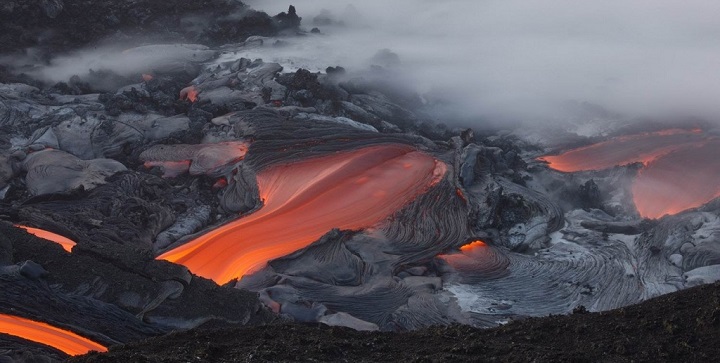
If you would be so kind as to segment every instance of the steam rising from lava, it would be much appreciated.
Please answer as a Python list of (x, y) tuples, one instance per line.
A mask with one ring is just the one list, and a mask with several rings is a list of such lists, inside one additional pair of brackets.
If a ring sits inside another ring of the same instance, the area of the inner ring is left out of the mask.
[[(720, 91), (720, 82), (715, 71), (720, 51), (716, 36), (720, 30), (716, 15), (720, 10), (720, 3), (709, 1), (678, 2), (673, 0), (661, 0), (582, 2), (567, 0), (532, 1), (509, 0), (391, 1), (370, 1), (300, 0), (294, 2), (307, 28), (318, 26), (323, 34), (281, 48), (268, 46), (265, 54), (257, 54), (267, 60), (293, 60), (296, 65), (305, 67), (322, 62), (323, 67), (337, 64), (350, 68), (364, 67), (379, 50), (386, 48), (397, 54), (408, 79), (422, 91), (445, 96), (459, 105), (446, 111), (476, 116), (533, 121), (562, 120), (569, 118), (612, 118), (606, 111), (616, 112), (628, 117), (689, 115), (717, 119), (720, 109), (716, 96)], [(287, 2), (250, 0), (248, 5), (272, 13), (285, 10)], [(313, 18), (324, 10), (329, 10), (314, 23)]]
[(91, 351), (106, 352), (107, 348), (95, 342), (69, 331), (52, 326), (48, 324), (10, 315), (0, 314), (0, 333), (11, 335), (53, 347), (69, 355), (79, 355), (87, 353)]
[(674, 129), (657, 132), (619, 137), (607, 141), (576, 149), (554, 156), (546, 156), (540, 159), (549, 163), (550, 167), (559, 171), (572, 172), (604, 169), (615, 166), (640, 162), (644, 164), (632, 186), (633, 198), (637, 209), (641, 216), (649, 218), (659, 218), (667, 214), (675, 214), (688, 209), (698, 207), (720, 196), (720, 160), (716, 157), (720, 151), (720, 139), (703, 135), (699, 129), (690, 131)]
[(295, 163), (272, 166), (258, 174), (259, 193), (265, 204), (259, 211), (213, 230), (186, 244), (162, 254), (159, 258), (185, 265), (194, 273), (214, 280), (221, 285), (264, 267), (266, 262), (304, 248), (333, 228), (354, 229), (369, 227), (387, 218), (440, 181), (446, 173), (445, 164), (406, 145), (382, 145), (305, 160)]

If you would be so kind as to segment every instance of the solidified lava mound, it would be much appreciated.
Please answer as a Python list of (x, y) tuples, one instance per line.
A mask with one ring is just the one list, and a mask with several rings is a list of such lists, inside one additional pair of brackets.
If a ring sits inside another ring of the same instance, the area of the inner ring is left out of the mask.
[(111, 349), (107, 354), (92, 354), (70, 360), (78, 363), (127, 361), (184, 362), (197, 360), (217, 362), (264, 361), (401, 362), (434, 361), (543, 362), (688, 362), (713, 361), (720, 353), (720, 284), (716, 283), (649, 300), (640, 304), (602, 313), (588, 313), (583, 309), (577, 309), (573, 315), (524, 319), (496, 328), (483, 330), (465, 326), (434, 327), (406, 333), (368, 333), (342, 328), (311, 325), (270, 325), (265, 327), (183, 332)]

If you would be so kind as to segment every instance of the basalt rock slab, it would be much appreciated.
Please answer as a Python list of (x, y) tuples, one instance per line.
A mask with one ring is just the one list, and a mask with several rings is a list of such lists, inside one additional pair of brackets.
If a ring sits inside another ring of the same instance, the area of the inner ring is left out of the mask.
[(105, 183), (106, 178), (118, 172), (126, 170), (125, 166), (118, 162), (110, 159), (81, 160), (70, 154), (57, 150), (48, 149), (31, 153), (23, 162), (23, 168), (26, 173), (25, 179), (30, 195), (35, 196), (54, 193), (63, 193), (78, 189), (89, 190)]

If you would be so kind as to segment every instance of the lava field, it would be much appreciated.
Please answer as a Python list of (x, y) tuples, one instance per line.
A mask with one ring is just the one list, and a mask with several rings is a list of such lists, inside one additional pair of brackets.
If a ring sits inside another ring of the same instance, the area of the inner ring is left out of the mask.
[(54, 362), (95, 351), (72, 361), (172, 361), (381, 360), (622, 361), (711, 359), (718, 334), (718, 286), (714, 282), (720, 279), (720, 138), (711, 122), (639, 122), (594, 136), (545, 137), (547, 130), (445, 125), (415, 90), (394, 83), (394, 68), (377, 64), (362, 70), (331, 63), (320, 73), (267, 59), (243, 57), (246, 51), (280, 53), (284, 43), (324, 36), (294, 5), (274, 17), (234, 0), (165, 1), (6, 0), (0, 7), (0, 310), (0, 362)]

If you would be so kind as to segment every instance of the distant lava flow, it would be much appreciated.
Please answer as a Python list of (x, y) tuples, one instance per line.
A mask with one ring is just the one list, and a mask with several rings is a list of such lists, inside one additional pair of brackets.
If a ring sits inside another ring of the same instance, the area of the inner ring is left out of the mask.
[(712, 139), (700, 145), (680, 149), (648, 164), (639, 174), (633, 185), (632, 189), (636, 207), (642, 216), (657, 218), (667, 214), (675, 214), (684, 210), (700, 206), (720, 196), (720, 143), (720, 139)]
[(649, 218), (658, 218), (668, 214), (673, 214), (705, 204), (720, 195), (720, 160), (717, 156), (720, 152), (720, 139), (703, 135), (698, 129), (690, 131), (673, 129), (664, 131), (621, 137), (569, 151), (560, 155), (544, 157), (540, 159), (548, 162), (551, 168), (565, 172), (598, 170), (614, 166), (640, 162), (644, 164), (632, 186), (633, 198), (637, 209), (641, 216)]
[(193, 273), (215, 280), (220, 285), (264, 267), (268, 261), (288, 254), (305, 247), (333, 228), (356, 229), (372, 226), (394, 213), (439, 182), (446, 173), (446, 165), (430, 156), (405, 145), (380, 145), (292, 163), (272, 166), (258, 174), (259, 192), (265, 204), (259, 211), (218, 228), (158, 257), (187, 266)]
[(74, 333), (43, 323), (11, 315), (0, 314), (0, 333), (7, 334), (53, 347), (69, 355), (79, 355), (94, 351), (103, 352), (107, 351), (106, 347)]
[(53, 233), (48, 231), (36, 228), (19, 225), (15, 225), (16, 227), (21, 228), (25, 230), (29, 233), (41, 238), (52, 241), (62, 246), (66, 251), (71, 252), (72, 248), (77, 244), (72, 240), (58, 234)]
[(571, 150), (559, 155), (541, 157), (540, 160), (548, 162), (549, 166), (554, 169), (565, 172), (571, 172), (595, 170), (600, 170), (615, 166), (624, 165), (639, 162), (646, 164), (673, 151), (689, 146), (695, 146), (702, 143), (705, 139), (699, 130), (690, 130), (672, 129), (662, 131), (617, 137), (610, 140)]

